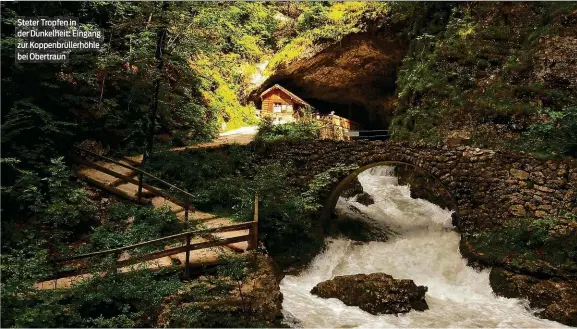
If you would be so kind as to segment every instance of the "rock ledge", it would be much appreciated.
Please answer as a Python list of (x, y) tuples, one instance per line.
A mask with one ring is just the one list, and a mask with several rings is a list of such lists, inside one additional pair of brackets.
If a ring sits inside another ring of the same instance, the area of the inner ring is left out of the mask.
[(389, 314), (406, 313), (413, 309), (421, 312), (429, 308), (425, 300), (425, 294), (428, 289), (424, 286), (417, 286), (412, 280), (402, 279), (395, 279), (391, 276), (383, 273), (374, 273), (372, 274), (362, 274), (342, 276), (338, 276), (330, 280), (326, 281), (320, 283), (311, 290), (312, 294), (325, 298), (337, 298), (347, 305), (360, 307), (361, 309), (374, 315), (381, 314)]

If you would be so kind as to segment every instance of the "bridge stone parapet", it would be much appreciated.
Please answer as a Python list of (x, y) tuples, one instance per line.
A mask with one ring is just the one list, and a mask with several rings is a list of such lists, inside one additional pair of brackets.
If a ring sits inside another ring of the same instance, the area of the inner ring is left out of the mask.
[[(495, 151), (462, 146), (454, 147), (417, 143), (385, 141), (349, 141), (311, 140), (309, 141), (283, 141), (258, 144), (252, 144), (256, 149), (258, 161), (279, 161), (290, 169), (290, 184), (305, 189), (315, 176), (340, 165), (345, 166), (355, 165), (361, 167), (380, 162), (390, 161), (406, 163), (420, 168), (440, 181), (455, 201), (459, 230), (463, 233), (470, 233), (499, 225), (504, 221), (520, 217), (535, 217), (558, 216), (568, 212), (577, 213), (577, 159), (541, 159), (521, 152)], [(320, 193), (321, 200), (329, 197), (339, 181), (351, 174), (355, 169), (349, 169), (340, 173), (333, 184)]]

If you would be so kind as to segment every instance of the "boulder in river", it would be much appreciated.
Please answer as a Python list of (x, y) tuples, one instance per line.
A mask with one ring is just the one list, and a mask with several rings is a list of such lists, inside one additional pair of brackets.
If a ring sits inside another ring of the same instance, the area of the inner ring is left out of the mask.
[(369, 194), (365, 192), (364, 192), (356, 196), (356, 201), (363, 205), (367, 206), (371, 205), (375, 203), (374, 198)]
[(497, 295), (509, 298), (528, 298), (531, 307), (542, 309), (537, 315), (544, 318), (556, 321), (571, 326), (577, 326), (577, 280), (564, 279), (559, 277), (547, 278), (538, 278), (533, 276), (512, 272), (501, 268), (495, 267), (491, 270), (490, 277), (490, 283), (492, 288)]
[(341, 197), (347, 198), (351, 198), (359, 194), (363, 193), (363, 188), (358, 179), (359, 178), (354, 178), (346, 187), (341, 194)]
[(325, 298), (337, 298), (347, 305), (360, 307), (361, 309), (374, 315), (381, 314), (389, 314), (406, 313), (413, 309), (419, 311), (423, 311), (429, 308), (425, 300), (425, 294), (428, 289), (424, 286), (417, 286), (412, 280), (404, 279), (395, 279), (391, 276), (384, 273), (374, 273), (372, 274), (360, 274), (354, 275), (338, 276), (330, 280), (319, 283), (311, 290), (312, 294)]

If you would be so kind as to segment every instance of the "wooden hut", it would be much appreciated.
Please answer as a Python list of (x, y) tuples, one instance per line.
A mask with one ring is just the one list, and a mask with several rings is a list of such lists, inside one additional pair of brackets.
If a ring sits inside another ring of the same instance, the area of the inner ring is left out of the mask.
[[(332, 112), (327, 115), (323, 115), (318, 112), (312, 112), (313, 107), (296, 95), (280, 85), (276, 84), (260, 94), (261, 103), (261, 107), (256, 116), (265, 117), (272, 117), (276, 124), (280, 124), (302, 120), (312, 120), (317, 122), (320, 127), (320, 138), (346, 140), (350, 139), (348, 132), (352, 130), (357, 130), (361, 127), (357, 123), (351, 120), (337, 115)], [(309, 108), (309, 112), (304, 110)]]
[(312, 106), (285, 88), (277, 84), (261, 93), (260, 98), (262, 102), (260, 112), (256, 114), (262, 117), (269, 116), (273, 117), (276, 122), (280, 123), (293, 122), (299, 119), (304, 113), (304, 109), (308, 108), (312, 108)]

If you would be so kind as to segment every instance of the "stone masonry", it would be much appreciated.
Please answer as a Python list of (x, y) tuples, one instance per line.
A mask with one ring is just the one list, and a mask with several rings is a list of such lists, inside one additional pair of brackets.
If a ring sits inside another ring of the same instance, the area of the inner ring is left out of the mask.
[[(459, 230), (465, 234), (500, 225), (503, 221), (518, 217), (540, 217), (561, 215), (567, 212), (577, 213), (577, 159), (540, 159), (522, 152), (494, 151), (463, 146), (453, 147), (416, 143), (385, 141), (351, 141), (309, 140), (307, 141), (286, 141), (267, 143), (261, 145), (249, 144), (256, 149), (260, 161), (277, 160), (286, 165), (292, 171), (290, 184), (305, 188), (314, 178), (316, 174), (322, 173), (335, 166), (356, 164), (360, 167), (381, 161), (397, 161), (412, 164), (440, 180), (456, 202)], [(326, 199), (337, 182), (320, 196)], [(346, 178), (350, 173), (343, 173), (339, 180)]]

